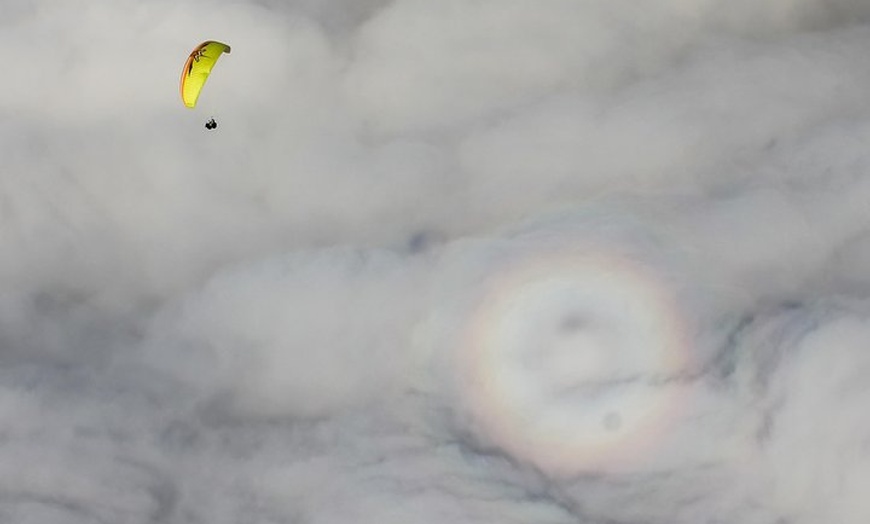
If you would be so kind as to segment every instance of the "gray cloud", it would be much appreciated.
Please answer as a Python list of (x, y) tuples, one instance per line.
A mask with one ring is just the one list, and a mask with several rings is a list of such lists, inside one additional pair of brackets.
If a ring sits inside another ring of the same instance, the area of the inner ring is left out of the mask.
[[(635, 2), (505, 1), (90, 2), (86, 7), (2, 0), (0, 26), (0, 253), (0, 521), (45, 523), (166, 522), (180, 523), (485, 522), (550, 523), (865, 522), (870, 515), (863, 488), (868, 484), (867, 354), (868, 158), (870, 8), (855, 0), (665, 1), (639, 7)], [(223, 39), (234, 49), (220, 61), (195, 111), (178, 101), (178, 72), (189, 49), (204, 39)], [(213, 133), (201, 127), (210, 116), (220, 123)]]

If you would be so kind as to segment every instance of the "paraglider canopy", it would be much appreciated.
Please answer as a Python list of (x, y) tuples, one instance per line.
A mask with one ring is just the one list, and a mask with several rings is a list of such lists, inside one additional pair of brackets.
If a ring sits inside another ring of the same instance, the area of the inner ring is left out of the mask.
[(182, 70), (180, 84), (180, 93), (185, 106), (191, 108), (195, 107), (201, 91), (216, 62), (222, 53), (230, 54), (230, 45), (215, 41), (205, 41), (193, 49), (186, 61)]

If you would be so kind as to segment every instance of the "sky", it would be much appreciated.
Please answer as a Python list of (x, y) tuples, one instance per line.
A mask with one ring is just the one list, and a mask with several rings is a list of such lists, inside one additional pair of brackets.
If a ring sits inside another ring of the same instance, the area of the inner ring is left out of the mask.
[[(0, 485), (0, 521), (30, 524), (333, 524), (340, 523), (575, 524), (864, 524), (870, 516), (870, 146), (870, 4), (860, 0), (208, 0), (90, 0), (86, 3), (0, 0)], [(228, 43), (194, 110), (183, 107), (177, 90), (181, 67), (193, 47), (210, 38)]]

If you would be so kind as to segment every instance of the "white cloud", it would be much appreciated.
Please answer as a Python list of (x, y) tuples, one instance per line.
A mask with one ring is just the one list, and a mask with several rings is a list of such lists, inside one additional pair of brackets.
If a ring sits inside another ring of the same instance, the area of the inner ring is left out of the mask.
[(421, 307), (421, 297), (407, 294), (408, 289), (421, 288), (420, 274), (413, 261), (388, 253), (371, 253), (342, 249), (303, 253), (221, 274), (195, 295), (164, 312), (149, 335), (153, 341), (147, 349), (151, 364), (191, 384), (200, 384), (207, 394), (229, 394), (235, 411), (265, 415), (322, 417), (349, 406), (364, 404), (383, 394), (394, 394), (402, 385), (402, 370), (407, 369), (409, 330)]
[[(866, 359), (868, 228), (869, 8), (858, 0), (694, 1), (445, 1), (164, 1), (42, 5), (0, 0), (0, 60), (4, 65), (0, 110), (0, 413), (1, 519), (16, 522), (662, 522), (866, 522), (870, 512), (862, 494), (868, 479)], [(227, 41), (233, 52), (220, 60), (196, 111), (182, 108), (176, 91), (180, 66), (190, 49), (205, 38)], [(213, 133), (201, 127), (213, 115), (220, 125)]]

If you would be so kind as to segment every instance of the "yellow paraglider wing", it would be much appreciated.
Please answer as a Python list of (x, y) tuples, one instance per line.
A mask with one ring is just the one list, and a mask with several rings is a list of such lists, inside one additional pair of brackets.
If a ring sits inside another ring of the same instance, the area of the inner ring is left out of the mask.
[(206, 41), (196, 47), (190, 54), (182, 71), (180, 83), (180, 91), (183, 102), (186, 106), (191, 108), (195, 107), (199, 95), (213, 67), (222, 53), (230, 53), (230, 46), (220, 42), (212, 41)]

